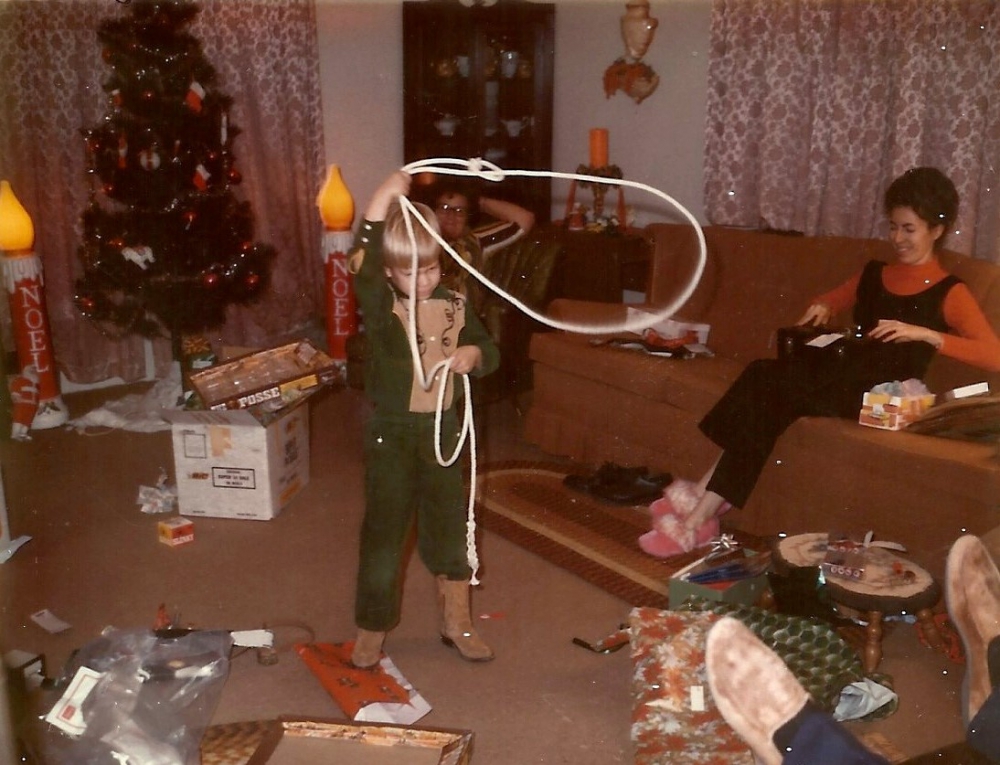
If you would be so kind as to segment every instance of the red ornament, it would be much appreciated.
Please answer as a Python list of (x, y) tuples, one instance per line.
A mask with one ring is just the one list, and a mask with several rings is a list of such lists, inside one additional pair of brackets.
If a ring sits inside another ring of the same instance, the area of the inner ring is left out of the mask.
[(152, 90), (145, 90), (142, 94), (142, 98), (147, 102), (153, 101), (155, 97), (155, 92)]
[(116, 190), (114, 184), (110, 183), (105, 183), (102, 188), (104, 194), (108, 196), (112, 196)]
[(245, 278), (244, 281), (247, 288), (251, 290), (255, 290), (259, 285), (260, 281), (260, 277), (258, 274), (250, 272)]
[(241, 244), (241, 251), (244, 255), (248, 254), (252, 251), (254, 246), (252, 241), (246, 241)]
[(115, 237), (108, 242), (109, 246), (115, 249), (119, 250), (125, 247), (125, 241), (120, 237)]
[(239, 184), (242, 180), (242, 176), (240, 172), (235, 168), (231, 168), (227, 174), (228, 181), (232, 184)]
[(217, 286), (219, 282), (219, 274), (213, 271), (210, 271), (203, 274), (202, 279), (204, 286), (211, 289)]
[(77, 306), (81, 313), (86, 316), (92, 313), (95, 307), (95, 301), (90, 296), (77, 296), (76, 300)]
[(183, 215), (183, 219), (186, 225), (186, 228), (190, 228), (190, 227), (194, 222), (197, 218), (197, 212), (193, 210), (186, 210)]

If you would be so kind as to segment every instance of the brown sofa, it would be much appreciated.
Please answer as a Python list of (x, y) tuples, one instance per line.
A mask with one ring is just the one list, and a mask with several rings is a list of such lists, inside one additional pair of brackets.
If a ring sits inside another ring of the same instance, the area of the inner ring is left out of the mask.
[[(714, 227), (705, 228), (708, 256), (703, 278), (676, 317), (711, 324), (708, 343), (716, 357), (684, 360), (652, 357), (638, 351), (592, 345), (592, 337), (563, 332), (535, 333), (529, 350), (534, 366), (534, 394), (525, 425), (526, 439), (547, 451), (594, 465), (607, 461), (671, 471), (675, 476), (698, 479), (717, 457), (718, 449), (699, 431), (696, 425), (749, 360), (775, 355), (776, 328), (794, 324), (814, 296), (846, 280), (871, 258), (892, 259), (886, 241), (789, 235)], [(963, 533), (985, 534), (1000, 525), (1000, 462), (997, 445), (873, 429), (836, 418), (803, 418), (783, 434), (747, 506), (726, 515), (727, 525), (761, 535), (838, 530), (902, 542), (915, 560), (940, 575), (950, 543)], [(695, 266), (697, 251), (694, 230), (682, 225), (654, 224), (645, 229), (652, 251), (647, 301), (654, 306), (668, 303)], [(942, 263), (966, 282), (995, 327), (1000, 329), (1000, 267), (975, 259), (944, 252)], [(937, 356), (924, 381), (938, 394), (965, 383), (988, 381), (993, 392), (999, 389), (1000, 377)], [(549, 314), (566, 320), (609, 321), (625, 317), (623, 305), (555, 300)], [(850, 317), (837, 317), (837, 324), (847, 326)]]

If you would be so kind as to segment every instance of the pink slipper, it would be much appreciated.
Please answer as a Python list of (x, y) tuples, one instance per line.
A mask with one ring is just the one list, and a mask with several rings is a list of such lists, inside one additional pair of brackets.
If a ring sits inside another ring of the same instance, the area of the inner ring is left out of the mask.
[[(665, 515), (673, 515), (680, 519), (684, 519), (689, 516), (705, 492), (699, 489), (696, 483), (682, 479), (675, 479), (664, 491), (664, 496), (652, 503), (649, 507), (650, 514), (654, 520)], [(720, 516), (734, 507), (731, 503), (724, 501), (716, 513), (716, 516)]]
[(654, 520), (654, 529), (640, 536), (638, 542), (641, 549), (648, 554), (661, 558), (673, 557), (707, 545), (719, 535), (719, 523), (717, 517), (711, 518), (695, 530), (688, 529), (676, 516), (666, 515)]
[(699, 499), (696, 484), (690, 481), (680, 479), (676, 479), (665, 489), (663, 497), (650, 504), (649, 511), (654, 519), (667, 515), (672, 515), (685, 519), (693, 510)]

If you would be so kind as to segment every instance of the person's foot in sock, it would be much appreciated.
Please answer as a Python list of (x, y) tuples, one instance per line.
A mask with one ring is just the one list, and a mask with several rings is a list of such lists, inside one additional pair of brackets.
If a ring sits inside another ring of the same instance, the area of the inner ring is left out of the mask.
[(758, 760), (765, 765), (816, 765), (828, 763), (839, 765), (887, 765), (887, 761), (868, 750), (830, 716), (810, 702), (809, 696), (782, 660), (741, 623), (730, 617), (724, 617), (708, 632), (705, 657), (708, 679), (713, 701), (726, 721), (747, 743)]
[(949, 553), (946, 569), (945, 596), (948, 613), (962, 640), (966, 658), (966, 670), (962, 692), (962, 716), (967, 729), (967, 740), (970, 745), (995, 760), (1000, 761), (1000, 653), (1000, 573), (983, 543), (976, 536), (966, 535), (956, 540)]

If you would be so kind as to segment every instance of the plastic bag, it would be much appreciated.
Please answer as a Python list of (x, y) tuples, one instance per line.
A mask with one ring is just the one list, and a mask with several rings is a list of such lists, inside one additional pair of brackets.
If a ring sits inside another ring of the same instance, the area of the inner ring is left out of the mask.
[[(42, 715), (76, 713), (82, 732), (73, 736), (43, 718), (32, 721), (36, 735), (28, 735), (29, 745), (38, 749), (38, 760), (53, 765), (99, 765), (199, 765), (201, 739), (210, 722), (228, 674), (232, 636), (226, 631), (121, 631), (109, 628), (97, 639), (84, 646), (71, 657), (54, 689), (40, 704)], [(102, 674), (77, 709), (60, 706), (63, 695), (82, 666)]]

